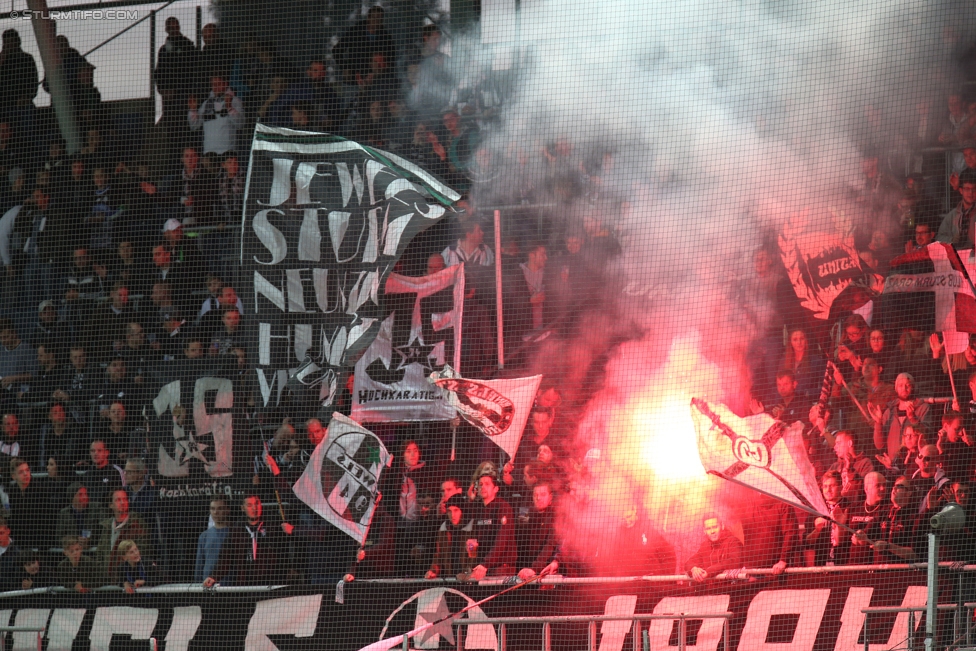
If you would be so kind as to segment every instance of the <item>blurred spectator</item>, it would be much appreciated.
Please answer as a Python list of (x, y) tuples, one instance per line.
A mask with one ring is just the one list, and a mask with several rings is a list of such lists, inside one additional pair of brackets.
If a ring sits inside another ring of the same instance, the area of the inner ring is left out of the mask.
[(52, 537), (53, 531), (49, 528), (53, 514), (49, 510), (45, 497), (32, 479), (32, 475), (29, 463), (23, 458), (16, 457), (10, 460), (10, 473), (12, 481), (8, 491), (10, 510), (7, 521), (13, 535), (22, 549), (49, 548), (53, 543)]
[(0, 518), (0, 583), (2, 583), (5, 577), (11, 577), (17, 572), (17, 558), (20, 552), (20, 548), (16, 541), (12, 539), (11, 530), (5, 519)]
[(0, 113), (8, 119), (14, 118), (16, 122), (28, 127), (32, 126), (27, 116), (28, 107), (33, 108), (32, 104), (37, 92), (39, 81), (38, 70), (33, 57), (21, 49), (21, 38), (16, 29), (6, 29), (2, 35), (2, 51), (0, 51), (0, 88), (4, 89), (0, 95)]
[(976, 469), (976, 457), (973, 452), (972, 441), (963, 426), (963, 418), (961, 413), (950, 411), (942, 415), (942, 427), (939, 431), (936, 444), (942, 461), (942, 469), (948, 477), (956, 481), (965, 481), (973, 476)]
[(839, 471), (829, 471), (822, 477), (822, 493), (829, 511), (830, 519), (808, 515), (805, 527), (806, 562), (807, 566), (847, 565), (851, 542), (847, 531), (840, 526), (847, 523), (851, 509), (851, 502), (842, 495), (843, 480)]
[(186, 108), (188, 95), (193, 91), (193, 76), (190, 72), (197, 69), (199, 54), (193, 42), (181, 34), (179, 20), (171, 16), (165, 20), (166, 41), (159, 50), (154, 75), (155, 82), (162, 99), (162, 116), (168, 122), (178, 123)]
[(429, 517), (433, 506), (436, 482), (430, 467), (422, 458), (421, 448), (416, 440), (409, 440), (404, 443), (399, 462), (389, 474), (390, 482), (399, 482), (398, 491), (391, 485), (385, 494), (399, 496), (396, 514), (396, 556), (395, 563), (398, 572), (406, 576), (421, 576), (430, 563), (432, 552), (432, 544)]
[(841, 494), (850, 501), (855, 501), (859, 499), (863, 488), (863, 478), (869, 473), (874, 471), (874, 464), (858, 447), (856, 439), (852, 432), (845, 430), (834, 432), (835, 441), (833, 447), (838, 460), (828, 469), (840, 473), (842, 480), (842, 489)]
[(236, 148), (238, 130), (243, 126), (245, 117), (243, 103), (235, 94), (229, 85), (226, 73), (221, 71), (213, 71), (210, 77), (210, 94), (201, 104), (193, 94), (188, 101), (188, 121), (190, 129), (196, 131), (203, 127), (203, 153), (223, 154)]
[[(532, 495), (533, 507), (525, 518), (519, 517), (517, 530), (518, 550), (518, 567), (523, 568), (517, 573), (520, 579), (527, 580), (538, 574), (550, 574), (559, 571), (559, 542), (555, 525), (556, 510), (553, 504), (553, 490), (548, 483), (540, 482), (535, 484)], [(663, 568), (645, 567), (643, 573), (652, 574), (660, 573), (664, 574), (673, 572), (675, 561), (672, 550), (669, 567), (665, 567), (663, 572), (653, 571)], [(664, 550), (652, 550), (659, 553)]]
[(874, 420), (874, 431), (873, 438), (875, 447), (879, 450), (884, 451), (892, 458), (896, 457), (901, 446), (902, 432), (906, 425), (928, 425), (930, 406), (914, 396), (914, 379), (909, 373), (900, 373), (896, 379), (895, 384), (896, 397), (882, 410), (882, 406), (868, 405), (869, 412)]
[(881, 539), (875, 540), (871, 546), (875, 553), (873, 563), (895, 563), (914, 562), (919, 554), (923, 554), (926, 547), (924, 535), (916, 525), (917, 518), (912, 507), (914, 494), (912, 481), (905, 477), (899, 477), (894, 482), (891, 495), (891, 506), (886, 517), (880, 524)]
[(2, 419), (2, 443), (0, 443), (0, 462), (3, 466), (1, 472), (3, 477), (10, 479), (7, 466), (11, 460), (21, 455), (20, 428), (18, 417), (15, 413), (4, 413)]
[(852, 538), (852, 543), (848, 563), (852, 565), (871, 564), (875, 555), (870, 546), (873, 542), (882, 538), (881, 524), (886, 520), (888, 514), (887, 491), (887, 481), (882, 473), (870, 472), (864, 478), (864, 499), (855, 505), (850, 514), (849, 523), (856, 533)]
[(22, 342), (12, 322), (8, 319), (0, 319), (0, 386), (4, 389), (18, 388), (22, 384), (28, 384), (32, 378), (36, 369), (36, 352), (27, 344)]
[(227, 502), (224, 498), (215, 498), (210, 503), (210, 518), (213, 522), (213, 526), (209, 527), (199, 536), (196, 557), (194, 576), (194, 581), (202, 583), (207, 577), (213, 576), (218, 561), (219, 555), (230, 531), (228, 519), (229, 510)]
[(94, 589), (100, 587), (104, 584), (103, 572), (94, 559), (83, 554), (84, 546), (80, 540), (68, 538), (64, 543), (64, 548), (63, 552), (66, 558), (59, 565), (57, 571), (57, 582), (61, 587), (81, 593), (89, 592)]
[(40, 449), (39, 458), (46, 461), (53, 457), (63, 464), (66, 469), (72, 469), (80, 459), (83, 452), (83, 443), (79, 440), (81, 436), (76, 423), (69, 421), (64, 405), (60, 403), (53, 403), (48, 410), (48, 422), (41, 428)]
[(470, 219), (462, 224), (463, 236), (455, 243), (444, 249), (441, 253), (447, 267), (450, 267), (465, 262), (473, 265), (490, 266), (494, 265), (494, 255), (490, 247), (484, 244), (485, 234), (481, 223), (474, 219)]
[(328, 131), (341, 123), (340, 108), (340, 99), (328, 82), (325, 62), (321, 59), (316, 58), (311, 60), (307, 68), (303, 79), (289, 88), (285, 98), (286, 106), (293, 107), (299, 103), (308, 103), (308, 127), (314, 130)]
[(57, 517), (56, 536), (57, 542), (67, 547), (67, 539), (76, 540), (85, 550), (90, 546), (99, 530), (101, 520), (106, 517), (105, 511), (97, 504), (90, 504), (88, 489), (79, 482), (74, 482), (67, 489), (70, 505), (62, 509)]
[(234, 61), (235, 55), (233, 46), (221, 36), (220, 28), (215, 23), (209, 23), (203, 26), (201, 35), (203, 42), (200, 60), (201, 79), (199, 85), (199, 92), (204, 92), (209, 80), (209, 76), (215, 71), (230, 71)]
[[(219, 557), (215, 570), (203, 580), (204, 587), (211, 587), (219, 582), (223, 585), (245, 586), (254, 585), (272, 585), (279, 581), (286, 573), (288, 564), (283, 553), (283, 538), (274, 526), (266, 526), (263, 517), (263, 507), (259, 497), (253, 494), (245, 496), (241, 507), (245, 517), (243, 523), (233, 526), (220, 550)], [(290, 533), (291, 524), (282, 523), (282, 528)]]
[(911, 469), (906, 470), (906, 476), (910, 476), (915, 493), (915, 498), (919, 499), (918, 510), (919, 514), (928, 514), (927, 518), (937, 512), (948, 498), (951, 487), (951, 478), (947, 477), (941, 467), (942, 460), (937, 446), (933, 444), (921, 445), (915, 460), (917, 468), (910, 474)]
[(508, 502), (499, 496), (499, 487), (496, 474), (482, 474), (478, 479), (478, 489), (480, 500), (474, 506), (472, 534), (467, 544), (471, 545), (472, 539), (477, 550), (478, 562), (470, 574), (470, 580), (480, 581), (487, 575), (514, 575), (517, 558), (517, 548), (514, 531), (514, 517), (512, 509)]
[(527, 248), (527, 262), (521, 264), (513, 276), (509, 277), (505, 286), (507, 290), (502, 294), (506, 299), (504, 308), (506, 336), (506, 350), (513, 351), (521, 345), (523, 337), (530, 332), (541, 329), (546, 322), (551, 321), (551, 315), (546, 314), (547, 303), (546, 294), (547, 285), (546, 266), (548, 258), (546, 247), (540, 243), (534, 243)]
[(742, 567), (742, 560), (743, 548), (742, 544), (734, 535), (727, 531), (718, 516), (709, 515), (704, 518), (703, 523), (705, 538), (697, 552), (688, 559), (684, 565), (686, 571), (695, 582), (702, 582), (725, 571)]
[(944, 217), (939, 228), (937, 239), (941, 242), (959, 245), (959, 248), (968, 248), (972, 247), (976, 233), (974, 225), (976, 202), (976, 169), (967, 169), (959, 175), (959, 184), (958, 189), (961, 196), (959, 204), (948, 213)]
[(138, 544), (132, 540), (124, 540), (119, 543), (117, 554), (120, 560), (115, 567), (112, 583), (122, 587), (127, 594), (134, 594), (136, 589), (153, 586), (158, 583), (158, 577), (155, 571), (155, 564), (144, 562)]
[(7, 590), (25, 590), (45, 588), (55, 585), (55, 579), (51, 570), (47, 567), (46, 562), (42, 565), (41, 552), (30, 550), (21, 550), (18, 555), (17, 570), (7, 584)]
[(938, 139), (939, 143), (945, 145), (952, 145), (957, 144), (960, 140), (960, 136), (966, 125), (968, 115), (966, 104), (962, 95), (958, 92), (951, 92), (947, 98), (947, 106), (948, 112), (946, 116), (945, 125)]
[(742, 520), (743, 536), (745, 543), (743, 547), (743, 565), (748, 568), (771, 568), (774, 574), (782, 574), (790, 564), (799, 541), (799, 531), (795, 510), (784, 503), (765, 496), (757, 496), (746, 505), (746, 513)]
[(130, 512), (127, 492), (120, 488), (111, 493), (111, 509), (113, 516), (102, 520), (100, 524), (100, 533), (98, 541), (98, 558), (107, 575), (112, 577), (118, 565), (124, 561), (124, 555), (119, 549), (120, 543), (125, 540), (134, 541), (145, 552), (147, 556), (151, 556), (150, 534), (142, 520), (137, 514)]
[(393, 37), (384, 27), (384, 10), (378, 6), (373, 6), (368, 10), (365, 19), (350, 29), (333, 48), (332, 55), (339, 66), (345, 83), (353, 83), (356, 75), (366, 75), (373, 53), (380, 53), (391, 63), (395, 57), (395, 49)]
[(267, 94), (263, 98), (263, 102), (257, 111), (257, 116), (262, 123), (271, 126), (287, 127), (291, 125), (291, 106), (288, 102), (289, 81), (283, 71), (279, 71), (270, 78)]
[(469, 553), (467, 542), (470, 535), (470, 518), (463, 513), (472, 506), (457, 492), (441, 503), (445, 510), (443, 522), (437, 532), (433, 562), (425, 575), (426, 580), (442, 577), (453, 577), (457, 575), (470, 573), (477, 561), (475, 553)]
[(95, 439), (89, 446), (91, 464), (84, 478), (85, 485), (88, 490), (88, 494), (94, 503), (100, 506), (105, 507), (114, 491), (123, 487), (121, 469), (110, 461), (112, 454), (106, 443), (101, 439)]
[(781, 362), (780, 369), (791, 371), (797, 384), (796, 393), (800, 399), (811, 402), (817, 400), (823, 383), (826, 361), (821, 356), (817, 356), (811, 351), (808, 337), (806, 332), (800, 329), (790, 330), (788, 343)]

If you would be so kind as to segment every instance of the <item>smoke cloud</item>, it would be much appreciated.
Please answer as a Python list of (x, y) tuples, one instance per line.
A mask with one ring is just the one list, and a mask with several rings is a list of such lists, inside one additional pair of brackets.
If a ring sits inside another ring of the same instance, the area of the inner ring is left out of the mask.
[[(917, 132), (919, 103), (930, 102), (933, 119), (944, 112), (946, 90), (953, 81), (955, 48), (971, 34), (974, 9), (954, 2), (796, 0), (787, 2), (703, 0), (600, 4), (555, 0), (523, 3), (511, 94), (498, 124), (489, 132), (480, 161), (482, 180), (473, 190), (476, 204), (551, 203), (553, 215), (564, 227), (595, 216), (617, 232), (623, 252), (606, 271), (611, 299), (586, 315), (572, 341), (549, 343), (532, 369), (560, 379), (569, 404), (577, 406), (576, 448), (603, 451), (574, 500), (564, 500), (568, 538), (582, 545), (600, 538), (635, 500), (685, 559), (701, 541), (701, 516), (714, 509), (733, 520), (738, 495), (692, 467), (676, 476), (669, 469), (697, 458), (688, 407), (691, 395), (725, 403), (742, 414), (748, 402), (750, 380), (745, 352), (767, 323), (771, 296), (752, 266), (754, 252), (777, 235), (790, 218), (806, 210), (809, 231), (832, 231), (831, 207), (851, 219), (858, 234), (896, 227), (865, 211), (853, 199), (860, 182), (860, 153), (866, 145), (882, 146), (884, 161), (905, 153), (913, 127)], [(455, 88), (476, 87), (507, 47), (480, 47), (477, 33), (456, 40), (448, 67)]]

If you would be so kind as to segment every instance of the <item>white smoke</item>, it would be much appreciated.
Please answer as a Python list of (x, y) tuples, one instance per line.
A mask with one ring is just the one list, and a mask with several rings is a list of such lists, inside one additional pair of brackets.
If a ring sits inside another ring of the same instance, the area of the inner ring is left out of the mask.
[[(974, 21), (974, 6), (950, 2), (806, 0), (692, 0), (609, 3), (552, 0), (522, 3), (514, 92), (484, 146), (492, 151), (493, 180), (474, 189), (477, 203), (508, 203), (526, 198), (558, 203), (553, 216), (566, 221), (597, 213), (618, 235), (624, 252), (607, 273), (625, 287), (611, 310), (588, 316), (577, 339), (541, 356), (537, 369), (564, 378), (563, 387), (585, 387), (583, 380), (614, 338), (632, 338), (607, 361), (602, 386), (585, 404), (578, 427), (583, 449), (628, 438), (615, 411), (652, 410), (674, 398), (698, 395), (743, 410), (748, 398), (747, 345), (760, 333), (769, 301), (754, 276), (752, 256), (793, 214), (809, 208), (813, 229), (830, 229), (829, 206), (846, 211), (863, 230), (889, 224), (872, 224), (850, 199), (860, 180), (860, 148), (868, 142), (901, 152), (917, 122), (917, 104), (931, 103), (930, 120), (945, 113), (945, 92), (954, 80), (952, 27), (964, 37)], [(605, 470), (593, 492), (619, 491), (621, 478), (648, 496), (647, 511), (658, 522), (672, 511), (673, 499), (659, 500), (654, 471), (628, 462)], [(505, 47), (480, 47), (476, 35), (456, 41), (450, 67), (459, 86), (474, 86)], [(613, 165), (597, 165), (599, 196), (569, 189), (560, 185), (584, 163), (599, 159), (610, 153)], [(697, 540), (704, 503), (688, 505), (687, 518), (668, 527), (675, 534)], [(553, 164), (542, 152), (560, 141), (565, 156)], [(704, 366), (711, 370), (703, 375), (675, 370)], [(867, 105), (881, 117), (872, 124), (865, 119)], [(611, 465), (620, 455), (604, 455)]]

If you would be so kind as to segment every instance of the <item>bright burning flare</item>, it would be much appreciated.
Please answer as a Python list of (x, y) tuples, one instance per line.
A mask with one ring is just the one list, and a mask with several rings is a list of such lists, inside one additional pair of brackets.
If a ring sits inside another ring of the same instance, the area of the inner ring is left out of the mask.
[(690, 398), (678, 394), (667, 397), (657, 405), (649, 408), (638, 408), (633, 414), (631, 427), (641, 435), (640, 461), (649, 467), (656, 476), (663, 479), (679, 480), (700, 478), (706, 475), (700, 460), (697, 445), (697, 435), (690, 411)]

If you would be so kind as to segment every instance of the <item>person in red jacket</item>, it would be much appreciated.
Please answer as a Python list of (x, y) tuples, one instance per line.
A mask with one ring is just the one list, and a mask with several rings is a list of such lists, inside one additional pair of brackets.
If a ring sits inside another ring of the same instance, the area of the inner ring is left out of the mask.
[(743, 545), (735, 536), (726, 530), (718, 517), (714, 515), (707, 515), (703, 522), (706, 539), (696, 553), (686, 561), (685, 566), (687, 573), (697, 582), (701, 582), (708, 578), (714, 577), (723, 571), (740, 568), (742, 564)]
[(517, 547), (514, 527), (515, 523), (512, 509), (506, 500), (498, 496), (499, 490), (497, 475), (490, 473), (479, 476), (477, 485), (481, 503), (475, 505), (471, 536), (467, 541), (468, 548), (474, 546), (477, 550), (478, 563), (473, 569), (469, 578), (473, 580), (481, 580), (487, 575), (514, 575), (517, 558)]

